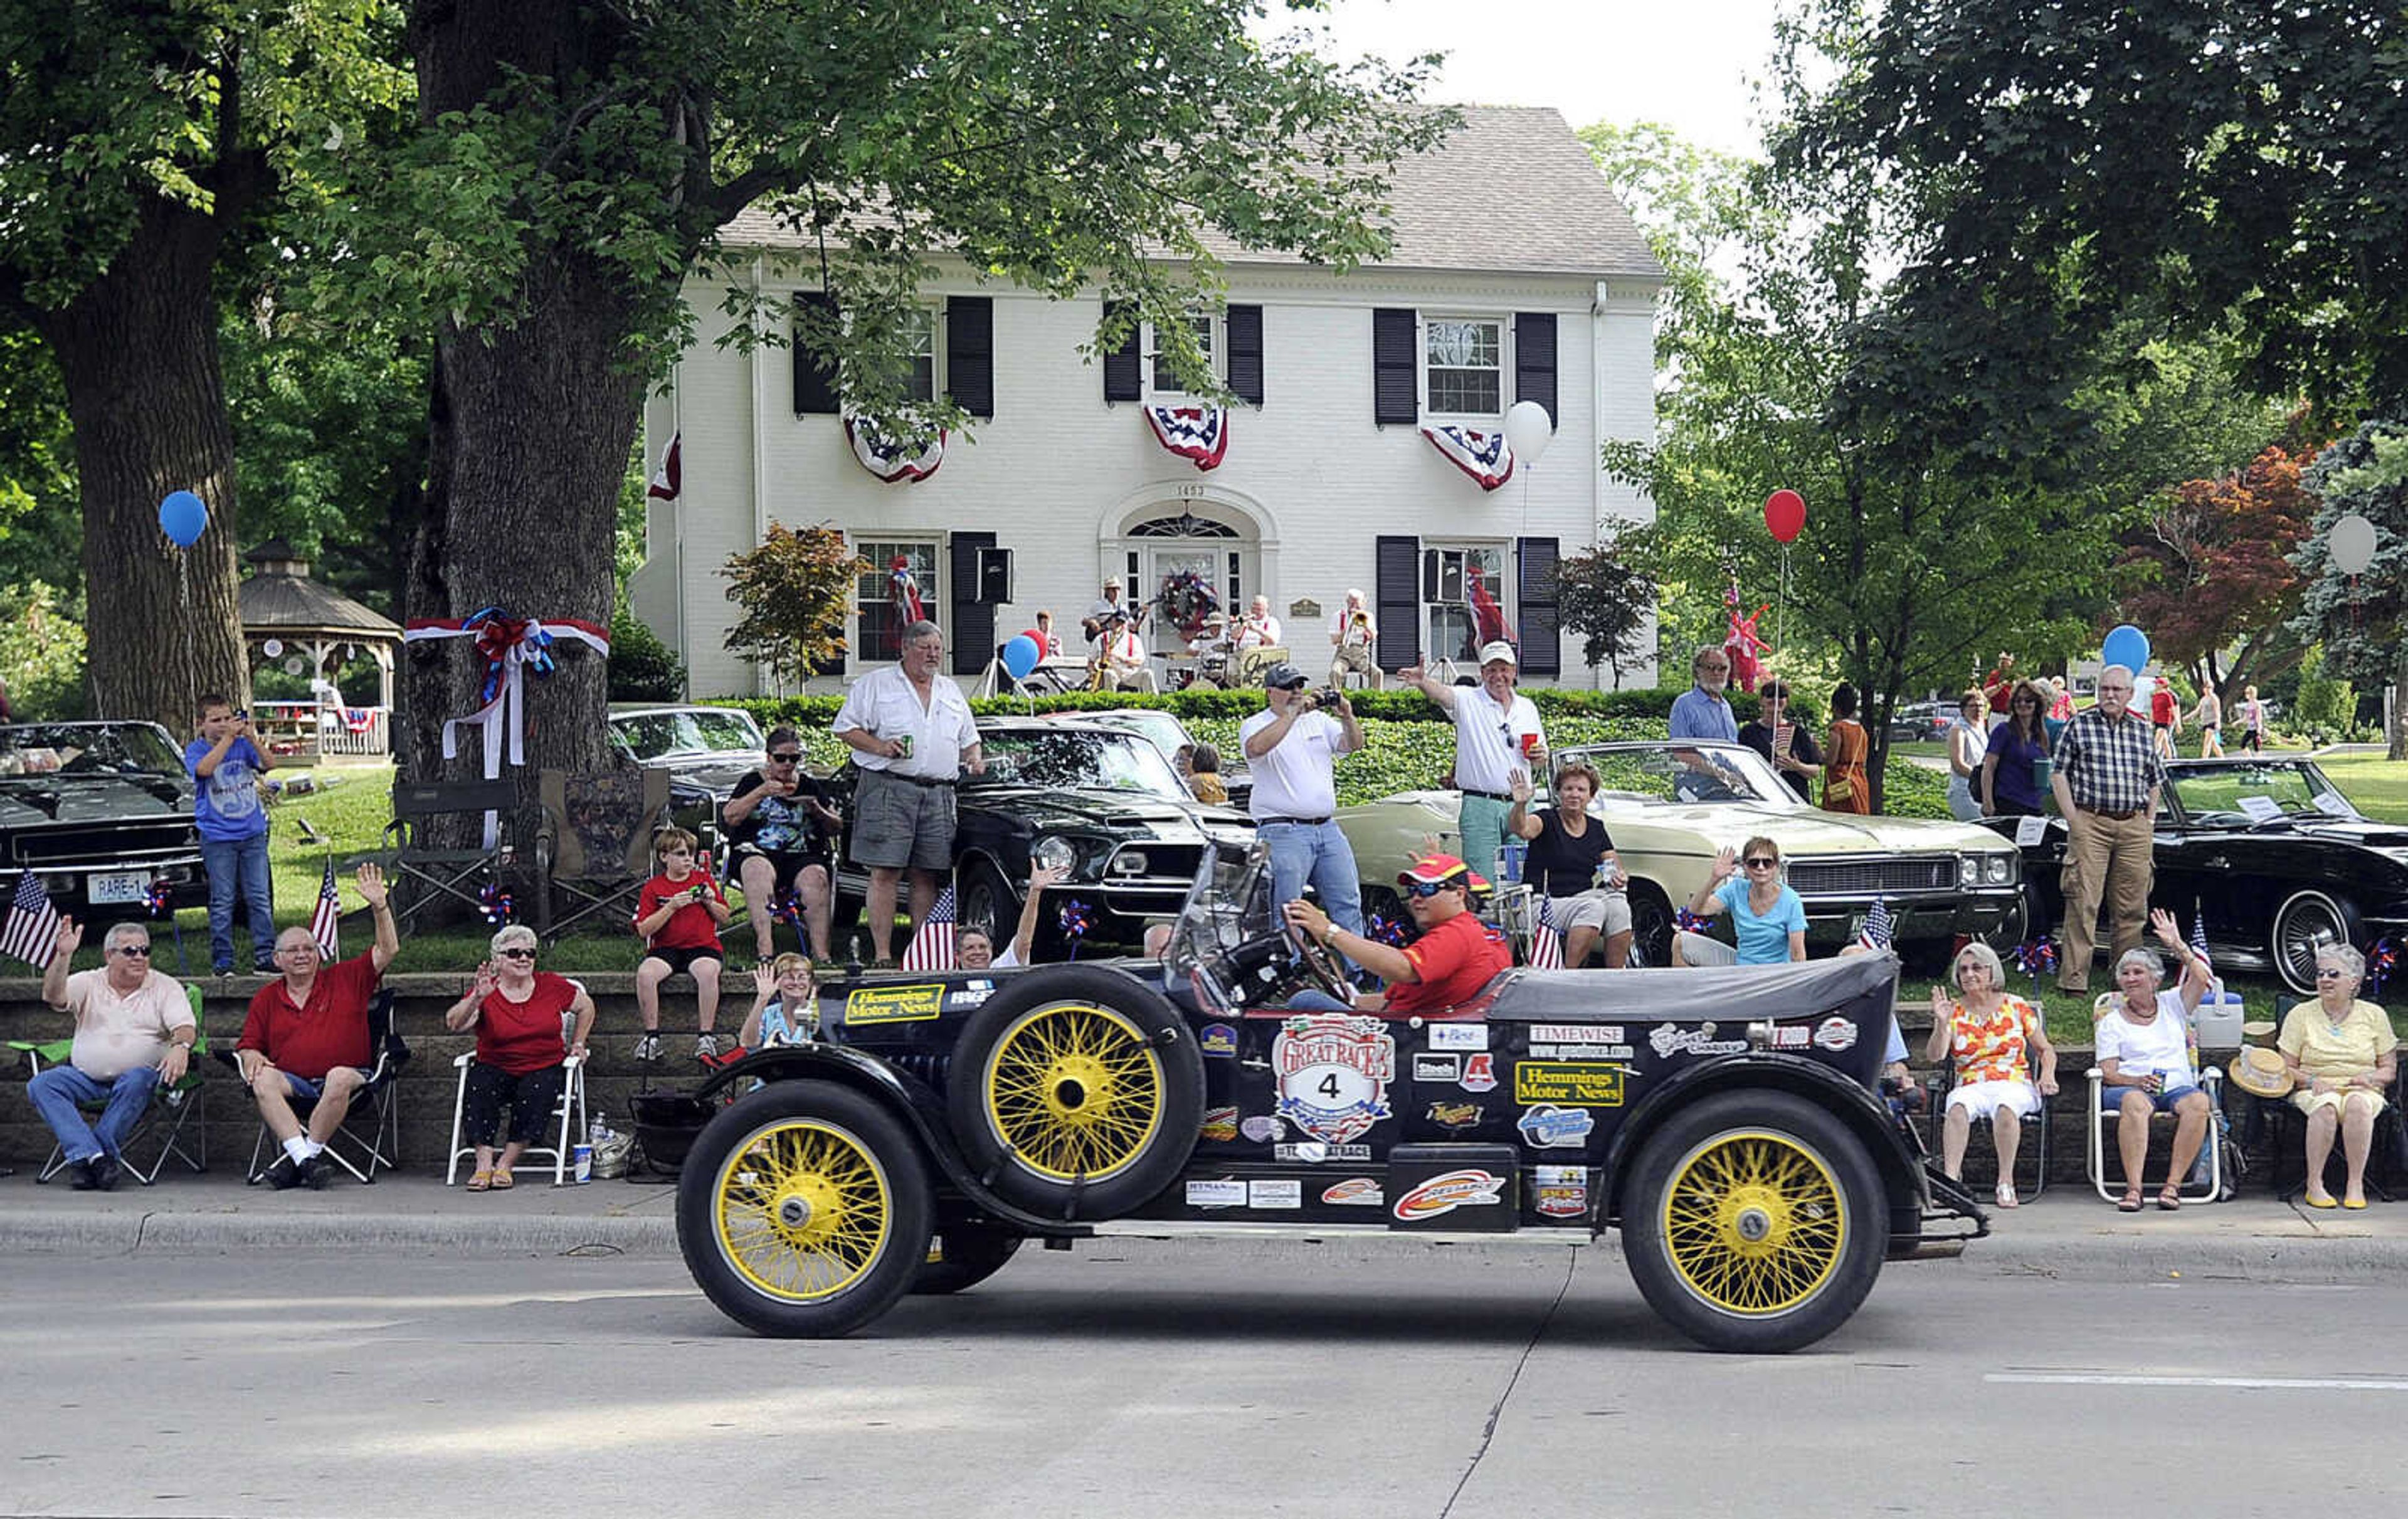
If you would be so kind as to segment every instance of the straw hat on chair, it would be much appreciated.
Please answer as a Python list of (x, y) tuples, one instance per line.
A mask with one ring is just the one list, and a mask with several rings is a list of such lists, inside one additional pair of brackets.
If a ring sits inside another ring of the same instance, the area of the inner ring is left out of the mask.
[(2291, 1094), (2295, 1082), (2278, 1051), (2258, 1046), (2243, 1048), (2227, 1066), (2227, 1076), (2237, 1088), (2258, 1096), (2272, 1100)]

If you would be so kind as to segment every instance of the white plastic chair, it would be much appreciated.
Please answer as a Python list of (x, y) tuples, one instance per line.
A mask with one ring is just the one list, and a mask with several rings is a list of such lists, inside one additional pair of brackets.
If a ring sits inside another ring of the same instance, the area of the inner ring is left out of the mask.
[[(565, 1076), (560, 1100), (552, 1116), (559, 1123), (557, 1141), (552, 1146), (531, 1144), (522, 1154), (522, 1160), (547, 1155), (554, 1161), (554, 1186), (567, 1184), (569, 1164), (577, 1135), (585, 1131), (588, 1122), (583, 1068), (588, 1057), (570, 1053), (564, 1061)], [(456, 1184), (463, 1156), (474, 1156), (476, 1144), (464, 1141), (465, 1100), (467, 1074), (475, 1057), (473, 1048), (456, 1056), (453, 1063), (458, 1073), (446, 1186)], [(562, 1032), (565, 1048), (574, 1027), (574, 1012), (564, 1014)]]

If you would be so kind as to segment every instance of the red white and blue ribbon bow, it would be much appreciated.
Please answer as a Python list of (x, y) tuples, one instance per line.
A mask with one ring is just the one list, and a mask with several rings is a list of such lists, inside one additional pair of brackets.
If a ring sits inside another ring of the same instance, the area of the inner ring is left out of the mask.
[(1512, 477), (1514, 461), (1503, 430), (1484, 431), (1452, 424), (1422, 427), (1422, 434), (1441, 454), (1486, 491), (1496, 490)]
[[(476, 711), (443, 723), (442, 750), (446, 760), (455, 756), (461, 728), (480, 729), (485, 779), (499, 779), (505, 757), (511, 766), (524, 765), (524, 672), (531, 668), (539, 677), (550, 675), (555, 666), (553, 645), (560, 640), (580, 643), (606, 658), (610, 649), (607, 626), (573, 620), (515, 619), (499, 606), (484, 608), (458, 621), (417, 620), (404, 628), (405, 644), (471, 638), (486, 663)], [(486, 831), (489, 845), (495, 835), (495, 820), (488, 814)]]
[(1192, 461), (1200, 471), (1210, 471), (1222, 464), (1229, 442), (1229, 413), (1226, 407), (1198, 404), (1169, 405), (1149, 404), (1142, 410), (1162, 447), (1173, 454)]
[(2370, 996), (2379, 1003), (2382, 997), (2386, 981), (2397, 968), (2399, 951), (2393, 939), (2386, 936), (2377, 939), (2367, 956), (2368, 972), (2371, 980)]
[(865, 416), (847, 414), (843, 420), (849, 443), (861, 466), (883, 483), (914, 483), (931, 477), (940, 466), (948, 435), (945, 429), (938, 429), (933, 437), (904, 437)]

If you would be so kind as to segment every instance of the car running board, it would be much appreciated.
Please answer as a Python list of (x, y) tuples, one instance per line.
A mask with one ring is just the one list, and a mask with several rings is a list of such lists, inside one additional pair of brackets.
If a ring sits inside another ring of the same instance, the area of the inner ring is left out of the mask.
[(1378, 1224), (1279, 1224), (1253, 1221), (1222, 1223), (1207, 1221), (1118, 1219), (1093, 1224), (1092, 1237), (1170, 1240), (1207, 1239), (1273, 1239), (1308, 1242), (1383, 1240), (1414, 1243), (1584, 1247), (1597, 1242), (1597, 1236), (1584, 1227), (1523, 1227), (1512, 1230), (1443, 1231), (1394, 1229)]

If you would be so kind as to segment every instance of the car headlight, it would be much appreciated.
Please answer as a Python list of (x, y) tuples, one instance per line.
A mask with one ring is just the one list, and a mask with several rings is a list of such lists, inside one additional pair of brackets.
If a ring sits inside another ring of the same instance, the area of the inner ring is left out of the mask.
[(1960, 884), (1971, 886), (1979, 884), (1983, 879), (1982, 868), (1982, 856), (1968, 854), (1959, 856), (1958, 862)]
[(1996, 884), (2007, 884), (2013, 878), (2013, 855), (2001, 853), (1988, 856), (1985, 858), (1985, 876), (1987, 881)]
[(1033, 862), (1051, 870), (1067, 872), (1072, 869), (1076, 862), (1076, 851), (1067, 839), (1055, 835), (1046, 835), (1038, 838), (1030, 850)]

